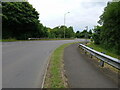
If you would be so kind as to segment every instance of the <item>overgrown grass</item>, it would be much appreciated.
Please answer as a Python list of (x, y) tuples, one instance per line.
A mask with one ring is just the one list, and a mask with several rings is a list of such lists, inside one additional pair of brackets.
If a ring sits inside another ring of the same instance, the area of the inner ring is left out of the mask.
[(87, 46), (90, 47), (91, 47), (97, 51), (102, 52), (103, 52), (107, 55), (112, 56), (112, 57), (120, 59), (120, 56), (109, 50), (105, 50), (107, 49), (102, 48), (102, 46), (98, 45), (95, 44), (91, 42), (92, 43), (88, 43)]
[(67, 86), (63, 83), (65, 82), (62, 76), (63, 64), (63, 56), (64, 48), (74, 43), (67, 43), (69, 44), (65, 44), (57, 48), (53, 53), (50, 60), (49, 66), (46, 77), (45, 81), (44, 88), (67, 88)]

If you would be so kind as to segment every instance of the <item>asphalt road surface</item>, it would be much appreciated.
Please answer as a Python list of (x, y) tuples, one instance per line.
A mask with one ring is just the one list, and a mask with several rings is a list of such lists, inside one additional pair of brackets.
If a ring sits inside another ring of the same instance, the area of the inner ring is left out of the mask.
[(91, 59), (85, 56), (87, 55), (80, 53), (80, 51), (78, 47), (78, 44), (73, 44), (71, 45), (66, 48), (65, 47), (64, 56), (64, 61), (65, 65), (66, 75), (67, 76), (70, 87), (75, 88), (116, 88), (119, 86), (116, 84), (109, 78), (104, 74), (101, 72), (100, 72), (99, 68), (95, 67), (94, 64), (93, 64)]
[(63, 44), (68, 43), (79, 41), (83, 41), (85, 40), (81, 40), (75, 39), (77, 40), (65, 40), (47, 41), (28, 41), (10, 42), (3, 42), (2, 45), (2, 88), (40, 88), (42, 83), (44, 73), (45, 69), (46, 64), (47, 66), (47, 62), (49, 58), (49, 57), (54, 49)]

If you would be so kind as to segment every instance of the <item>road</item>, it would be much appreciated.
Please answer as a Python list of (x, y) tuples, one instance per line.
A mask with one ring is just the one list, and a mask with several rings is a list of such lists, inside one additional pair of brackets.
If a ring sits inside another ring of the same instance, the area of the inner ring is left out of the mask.
[(3, 42), (2, 45), (2, 87), (5, 88), (40, 88), (42, 83), (44, 73), (45, 69), (45, 67), (50, 56), (54, 49), (63, 44), (68, 43), (79, 41), (83, 41), (84, 40), (80, 40), (76, 39), (77, 40), (64, 40), (46, 41), (28, 41), (10, 42)]
[[(65, 48), (64, 55), (64, 61), (66, 73), (66, 75), (68, 79), (69, 84), (71, 88), (118, 88), (118, 85), (116, 84), (102, 72), (98, 69), (101, 69), (96, 66), (95, 65), (91, 59), (84, 54), (80, 53), (80, 49), (78, 48), (78, 44), (73, 44), (69, 46), (70, 47)], [(117, 75), (116, 78), (118, 78)]]

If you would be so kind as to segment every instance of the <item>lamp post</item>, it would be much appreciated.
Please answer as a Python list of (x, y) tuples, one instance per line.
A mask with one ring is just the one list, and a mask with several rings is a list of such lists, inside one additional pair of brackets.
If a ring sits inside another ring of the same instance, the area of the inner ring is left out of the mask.
[(69, 12), (68, 12), (64, 14), (64, 39), (65, 37), (65, 28), (66, 16), (68, 13), (71, 13)]
[(85, 37), (86, 39), (86, 45), (87, 43), (88, 34), (87, 36), (88, 26), (85, 27), (86, 31)]

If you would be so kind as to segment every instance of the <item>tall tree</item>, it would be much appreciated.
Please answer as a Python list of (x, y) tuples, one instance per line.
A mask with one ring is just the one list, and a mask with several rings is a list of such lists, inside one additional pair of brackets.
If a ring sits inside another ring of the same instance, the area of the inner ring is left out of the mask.
[(101, 44), (105, 45), (103, 46), (105, 47), (110, 49), (110, 48), (114, 50), (115, 52), (120, 54), (120, 33), (119, 35), (120, 29), (120, 24), (119, 26), (120, 22), (120, 1), (118, 2), (109, 2), (107, 5), (107, 7), (105, 7), (104, 12), (100, 17), (100, 18), (99, 22), (102, 26), (103, 24), (100, 36), (101, 38)]
[(3, 16), (2, 14), (3, 20), (2, 19), (3, 31), (3, 39), (11, 38), (22, 39), (27, 39), (29, 37), (38, 37), (41, 31), (40, 31), (41, 29), (39, 28), (42, 28), (42, 24), (40, 27), (39, 23), (40, 25), (38, 18), (39, 18), (39, 14), (38, 13), (35, 9), (36, 8), (31, 7), (33, 6), (31, 5), (27, 2), (3, 2), (2, 5), (2, 10)]

